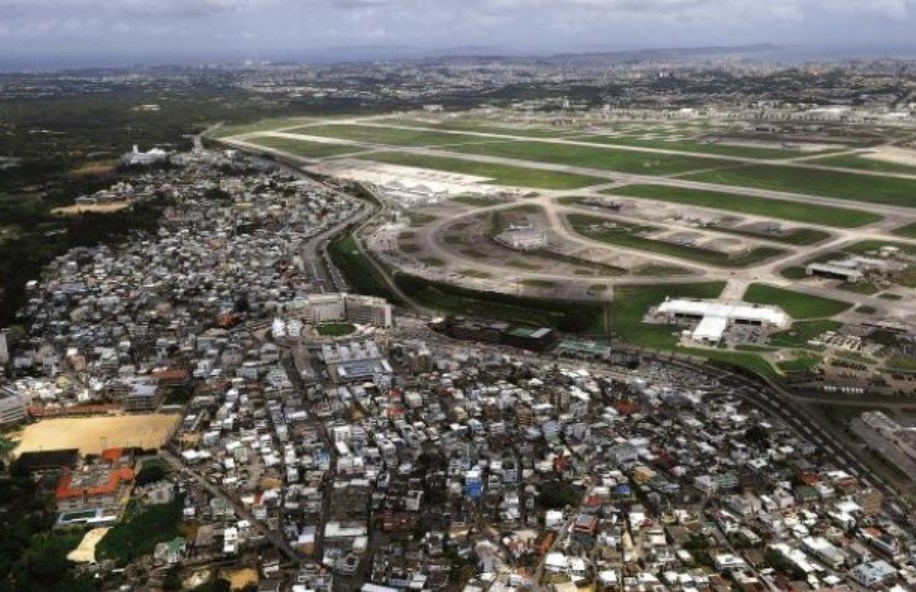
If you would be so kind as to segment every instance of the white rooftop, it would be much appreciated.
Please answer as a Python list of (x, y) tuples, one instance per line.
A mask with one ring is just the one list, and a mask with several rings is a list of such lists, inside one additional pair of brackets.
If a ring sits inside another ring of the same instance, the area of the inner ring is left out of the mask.
[(757, 305), (740, 302), (730, 302), (715, 300), (678, 299), (667, 299), (659, 306), (658, 311), (665, 314), (676, 314), (703, 317), (691, 336), (696, 340), (718, 341), (725, 330), (729, 321), (737, 321), (754, 322), (782, 327), (787, 326), (790, 322), (789, 316), (778, 307), (767, 305)]

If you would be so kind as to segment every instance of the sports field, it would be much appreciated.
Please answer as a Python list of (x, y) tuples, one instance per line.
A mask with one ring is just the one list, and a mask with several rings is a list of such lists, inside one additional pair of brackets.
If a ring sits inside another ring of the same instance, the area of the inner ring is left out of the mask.
[(164, 444), (179, 424), (181, 416), (172, 414), (147, 414), (141, 415), (103, 416), (49, 419), (26, 426), (19, 437), (19, 446), (14, 450), (16, 455), (32, 451), (78, 448), (81, 454), (97, 454), (106, 448), (125, 447), (158, 448)]

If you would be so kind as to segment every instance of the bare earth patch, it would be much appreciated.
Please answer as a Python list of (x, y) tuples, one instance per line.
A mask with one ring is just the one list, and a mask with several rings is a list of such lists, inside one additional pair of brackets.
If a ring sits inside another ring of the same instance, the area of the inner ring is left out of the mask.
[(67, 555), (67, 559), (76, 563), (95, 563), (95, 549), (100, 540), (104, 537), (111, 528), (105, 528), (98, 528), (91, 530), (85, 534), (78, 547), (72, 551)]
[(916, 167), (916, 150), (912, 150), (898, 147), (880, 147), (861, 155), (862, 157), (875, 160), (896, 164)]
[(224, 578), (230, 582), (230, 586), (232, 590), (240, 590), (251, 584), (257, 584), (259, 580), (257, 571), (251, 567), (242, 569), (227, 571), (221, 573), (220, 576)]
[(78, 448), (81, 454), (97, 454), (106, 448), (123, 447), (140, 447), (148, 449), (161, 447), (172, 434), (180, 421), (180, 415), (164, 414), (146, 414), (141, 415), (103, 416), (76, 418), (63, 418), (43, 420), (24, 428), (19, 437), (19, 445), (15, 451), (16, 455), (31, 451)]
[(127, 208), (131, 203), (127, 201), (116, 202), (101, 204), (76, 204), (69, 206), (52, 209), (51, 213), (55, 215), (71, 216), (83, 213), (112, 213)]

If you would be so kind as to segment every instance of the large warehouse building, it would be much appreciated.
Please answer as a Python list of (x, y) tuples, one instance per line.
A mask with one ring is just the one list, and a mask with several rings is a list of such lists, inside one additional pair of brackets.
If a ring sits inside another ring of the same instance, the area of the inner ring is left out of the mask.
[(670, 321), (694, 320), (699, 322), (690, 336), (696, 342), (718, 343), (729, 326), (735, 324), (752, 325), (770, 327), (788, 327), (791, 322), (790, 317), (778, 307), (765, 305), (757, 305), (742, 303), (732, 303), (715, 300), (667, 299), (658, 308), (658, 312), (667, 316)]

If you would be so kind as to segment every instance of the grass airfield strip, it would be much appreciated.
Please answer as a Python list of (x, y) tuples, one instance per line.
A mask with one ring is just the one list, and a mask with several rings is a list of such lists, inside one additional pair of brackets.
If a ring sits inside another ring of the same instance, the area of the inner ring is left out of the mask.
[(844, 228), (855, 228), (880, 221), (882, 217), (873, 213), (857, 210), (740, 195), (659, 185), (632, 185), (605, 191), (604, 194), (630, 197), (643, 198), (710, 208), (751, 215)]
[(437, 121), (425, 121), (413, 119), (387, 119), (375, 122), (379, 124), (397, 126), (473, 132), (536, 138), (544, 138), (571, 139), (569, 134), (581, 134), (581, 129), (553, 129), (541, 127), (516, 127), (508, 124), (500, 125), (496, 122), (465, 120), (460, 119)]
[[(732, 268), (752, 266), (768, 259), (784, 254), (785, 250), (759, 246), (733, 256), (726, 253), (701, 247), (673, 243), (662, 240), (640, 236), (639, 232), (656, 229), (648, 226), (640, 227), (623, 223), (613, 219), (580, 214), (570, 214), (566, 216), (573, 229), (579, 234), (591, 239), (611, 244), (722, 267)], [(604, 225), (610, 221), (617, 225), (613, 228), (608, 228)]]
[(544, 189), (579, 189), (589, 186), (607, 183), (608, 179), (568, 173), (465, 160), (453, 158), (393, 152), (359, 156), (361, 160), (365, 160), (403, 166), (432, 169), (436, 170), (491, 178), (495, 184), (519, 187), (528, 187)]
[(682, 173), (730, 164), (719, 159), (635, 151), (624, 148), (605, 148), (550, 142), (528, 141), (509, 141), (502, 143), (473, 144), (450, 147), (449, 151), (478, 155), (525, 160), (617, 172), (648, 175), (664, 175)]
[(774, 165), (751, 165), (741, 167), (696, 173), (682, 177), (687, 180), (792, 193), (813, 195), (837, 199), (912, 208), (916, 208), (916, 180), (894, 178), (835, 171), (817, 170)]
[(352, 124), (332, 124), (299, 127), (285, 131), (292, 134), (333, 138), (371, 144), (384, 145), (413, 146), (437, 146), (467, 142), (485, 142), (492, 139), (486, 137), (456, 133), (447, 133), (417, 129), (409, 129), (390, 127), (382, 127)]
[(829, 318), (841, 313), (851, 308), (852, 304), (843, 301), (817, 296), (810, 295), (760, 283), (754, 283), (749, 286), (743, 298), (744, 302), (779, 306), (790, 316), (794, 319), (806, 319)]
[(695, 153), (768, 160), (786, 159), (807, 155), (797, 150), (748, 146), (738, 146), (719, 143), (707, 143), (692, 141), (688, 139), (667, 140), (662, 138), (649, 140), (636, 138), (615, 136), (606, 136), (598, 134), (589, 134), (570, 138), (577, 141), (605, 145), (657, 149), (691, 153)]
[(470, 134), (453, 133), (353, 124), (305, 126), (288, 130), (288, 133), (326, 137), (383, 145), (418, 146), (449, 146), (449, 151), (479, 155), (510, 158), (628, 173), (654, 175), (681, 173), (726, 165), (729, 161), (686, 155), (655, 153), (623, 147), (586, 146), (545, 141), (514, 139), (510, 137), (514, 130), (499, 130), (507, 136), (503, 141), (496, 137), (477, 136)]
[(861, 156), (851, 155), (841, 155), (809, 160), (808, 164), (863, 170), (882, 173), (901, 174), (916, 176), (916, 165), (908, 165)]
[(273, 136), (259, 136), (244, 141), (249, 144), (283, 152), (291, 155), (309, 158), (323, 158), (355, 153), (364, 149), (356, 145), (326, 143)]

